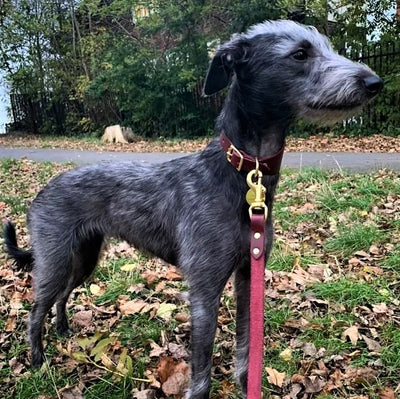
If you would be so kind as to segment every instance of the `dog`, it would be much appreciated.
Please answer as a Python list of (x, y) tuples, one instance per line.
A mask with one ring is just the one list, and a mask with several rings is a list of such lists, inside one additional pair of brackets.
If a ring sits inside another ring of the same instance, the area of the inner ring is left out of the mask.
[[(132, 162), (95, 164), (68, 171), (53, 179), (34, 199), (27, 216), (32, 249), (23, 250), (18, 247), (15, 229), (10, 221), (4, 227), (5, 249), (19, 267), (33, 272), (35, 300), (29, 319), (29, 336), (31, 347), (31, 365), (40, 366), (45, 359), (42, 341), (43, 320), (55, 303), (57, 312), (56, 326), (59, 334), (65, 335), (70, 332), (65, 309), (71, 291), (85, 281), (94, 271), (105, 237), (116, 237), (179, 267), (190, 286), (191, 325), (191, 382), (186, 398), (209, 398), (212, 351), (221, 294), (230, 276), (234, 273), (237, 304), (237, 351), (236, 374), (242, 389), (246, 393), (248, 354), (250, 254), (250, 226), (248, 208), (245, 198), (247, 189), (246, 172), (238, 165), (233, 166), (231, 160), (245, 155), (262, 160), (282, 153), (289, 125), (300, 118), (326, 125), (351, 117), (381, 91), (384, 82), (365, 65), (351, 61), (334, 52), (327, 38), (311, 27), (288, 21), (265, 21), (252, 27), (246, 33), (236, 34), (218, 48), (211, 62), (205, 81), (204, 95), (211, 95), (230, 85), (230, 90), (215, 126), (216, 134), (223, 134), (223, 140), (214, 139), (204, 151), (158, 165), (145, 165)], [(266, 188), (265, 203), (269, 211), (266, 220), (265, 252), (268, 257), (273, 241), (272, 208), (280, 171), (271, 167), (271, 173), (265, 173), (261, 181)]]

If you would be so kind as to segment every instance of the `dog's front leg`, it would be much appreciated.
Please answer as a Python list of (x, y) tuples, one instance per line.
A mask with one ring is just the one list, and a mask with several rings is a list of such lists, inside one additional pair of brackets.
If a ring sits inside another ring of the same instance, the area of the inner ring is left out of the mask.
[(250, 268), (248, 264), (246, 267), (239, 268), (236, 272), (235, 277), (235, 289), (237, 305), (236, 324), (236, 341), (237, 346), (236, 355), (236, 378), (241, 387), (243, 393), (246, 393), (247, 387), (249, 342), (249, 316), (250, 284)]
[(216, 284), (217, 276), (209, 279), (205, 277), (196, 284), (192, 284), (190, 292), (191, 314), (191, 349), (192, 353), (191, 366), (191, 379), (190, 388), (186, 395), (186, 399), (209, 399), (211, 380), (212, 353), (217, 323), (217, 318), (221, 294), (226, 281)]

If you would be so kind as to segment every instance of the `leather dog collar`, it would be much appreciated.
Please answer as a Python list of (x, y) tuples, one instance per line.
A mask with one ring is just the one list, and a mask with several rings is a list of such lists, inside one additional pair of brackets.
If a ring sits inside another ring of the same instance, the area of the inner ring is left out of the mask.
[[(226, 153), (226, 157), (227, 161), (239, 171), (243, 171), (248, 172), (256, 168), (257, 164), (256, 161), (256, 157), (254, 157), (241, 150), (237, 149), (225, 134), (226, 133), (220, 133), (220, 144), (223, 149)], [(259, 170), (264, 174), (269, 175), (274, 175), (279, 173), (280, 168), (283, 155), (284, 151), (284, 145), (281, 150), (273, 155), (266, 157), (258, 159)]]

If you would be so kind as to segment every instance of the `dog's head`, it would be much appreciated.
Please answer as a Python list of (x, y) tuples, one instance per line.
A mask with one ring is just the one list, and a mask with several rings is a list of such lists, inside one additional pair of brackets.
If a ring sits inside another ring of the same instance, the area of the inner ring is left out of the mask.
[(233, 35), (231, 40), (220, 46), (213, 57), (204, 85), (204, 95), (211, 95), (228, 86), (233, 78), (241, 93), (245, 96), (248, 107), (256, 114), (267, 112), (271, 115), (279, 115), (283, 118), (304, 118), (322, 123), (336, 122), (355, 114), (364, 105), (379, 93), (383, 86), (383, 81), (364, 64), (351, 61), (337, 54), (326, 37), (318, 32), (316, 28), (299, 24), (291, 21), (268, 21), (251, 27), (247, 33)]

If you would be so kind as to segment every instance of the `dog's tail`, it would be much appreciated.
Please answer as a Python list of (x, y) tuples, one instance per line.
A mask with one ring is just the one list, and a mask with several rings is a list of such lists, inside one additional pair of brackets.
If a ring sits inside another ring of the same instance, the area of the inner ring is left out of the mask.
[(31, 271), (33, 267), (33, 254), (31, 250), (23, 250), (18, 247), (17, 238), (15, 229), (14, 225), (10, 222), (6, 222), (4, 225), (3, 235), (4, 241), (4, 248), (6, 253), (13, 259), (18, 270)]

